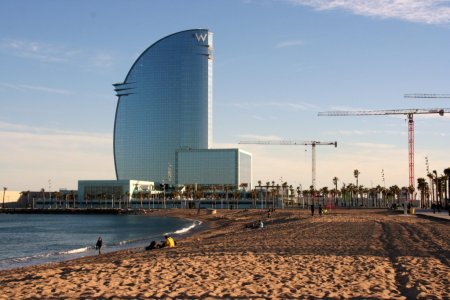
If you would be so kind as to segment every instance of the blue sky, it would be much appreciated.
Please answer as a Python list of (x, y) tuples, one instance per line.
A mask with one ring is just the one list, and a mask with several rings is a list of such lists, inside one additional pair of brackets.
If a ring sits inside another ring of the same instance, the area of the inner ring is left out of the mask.
[[(354, 182), (353, 169), (361, 171), (359, 183), (368, 187), (382, 185), (381, 170), (385, 173), (386, 185), (408, 186), (407, 125), (404, 116), (318, 117), (318, 111), (374, 109), (450, 108), (450, 99), (404, 99), (404, 93), (450, 93), (450, 2), (446, 0), (365, 0), (290, 0), (98, 1), (19, 1), (5, 0), (0, 2), (0, 184), (10, 190), (47, 189), (51, 179), (51, 189), (76, 188), (78, 179), (114, 179), (112, 140), (116, 100), (111, 83), (122, 81), (138, 55), (154, 42), (169, 34), (190, 28), (207, 28), (214, 32), (214, 92), (213, 107), (214, 147), (238, 147), (239, 140), (272, 139), (338, 141), (338, 147), (317, 146), (317, 187), (332, 186), (332, 178), (337, 175), (340, 184)], [(253, 154), (253, 180), (284, 182), (307, 189), (311, 183), (311, 148), (302, 146), (274, 146), (240, 145)], [(440, 172), (450, 166), (450, 118), (429, 115), (415, 117), (415, 177), (425, 177), (425, 156), (429, 161), (430, 169)]]

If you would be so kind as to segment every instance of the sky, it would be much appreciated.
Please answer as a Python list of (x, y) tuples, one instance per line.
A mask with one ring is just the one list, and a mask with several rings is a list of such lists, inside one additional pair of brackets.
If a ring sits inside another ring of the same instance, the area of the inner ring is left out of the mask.
[[(282, 146), (238, 145), (241, 140), (285, 140), (337, 142), (337, 147), (323, 145), (316, 148), (316, 187), (333, 187), (332, 178), (338, 177), (338, 185), (356, 183), (352, 170), (359, 169), (359, 183), (366, 187), (408, 185), (408, 129), (405, 115), (318, 117), (318, 112), (338, 110), (366, 110), (450, 108), (450, 99), (406, 99), (405, 93), (450, 94), (450, 0), (202, 0), (130, 1), (108, 0), (48, 1), (2, 0), (0, 6), (0, 185), (12, 190), (41, 190), (76, 189), (78, 180), (99, 179), (115, 179), (113, 155), (113, 127), (117, 101), (112, 84), (123, 80), (139, 54), (162, 37), (185, 29), (206, 28), (214, 33), (213, 100), (213, 148), (242, 148), (253, 155), (253, 183), (270, 181), (283, 182), (306, 189), (311, 185), (311, 146)], [(450, 115), (415, 115), (415, 177), (426, 177), (427, 167), (440, 173), (450, 166)]]

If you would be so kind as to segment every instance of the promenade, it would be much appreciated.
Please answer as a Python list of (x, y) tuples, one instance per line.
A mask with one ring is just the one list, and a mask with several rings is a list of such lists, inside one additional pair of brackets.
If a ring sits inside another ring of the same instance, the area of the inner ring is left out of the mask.
[(434, 218), (443, 220), (450, 221), (450, 216), (447, 210), (441, 209), (440, 213), (436, 210), (434, 214), (432, 209), (417, 209), (415, 212), (416, 215), (430, 218)]

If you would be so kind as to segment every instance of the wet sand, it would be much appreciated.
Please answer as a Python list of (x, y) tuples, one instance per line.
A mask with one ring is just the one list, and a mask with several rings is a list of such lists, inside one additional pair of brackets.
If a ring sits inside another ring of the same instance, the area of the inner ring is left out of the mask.
[[(178, 241), (176, 248), (147, 251), (140, 249), (132, 249), (60, 263), (0, 271), (0, 299), (25, 298), (139, 298), (250, 298), (255, 299), (274, 298), (319, 299), (324, 298), (421, 299), (450, 299), (450, 223), (403, 215), (383, 210), (336, 210), (325, 216), (310, 217), (307, 211), (276, 210), (269, 220), (265, 211), (251, 210), (218, 211), (217, 215), (208, 215), (202, 210), (198, 216), (196, 210), (169, 210), (151, 213), (162, 215), (185, 217), (207, 221), (210, 228)], [(262, 229), (249, 229), (244, 226), (260, 219), (264, 220), (266, 226)]]

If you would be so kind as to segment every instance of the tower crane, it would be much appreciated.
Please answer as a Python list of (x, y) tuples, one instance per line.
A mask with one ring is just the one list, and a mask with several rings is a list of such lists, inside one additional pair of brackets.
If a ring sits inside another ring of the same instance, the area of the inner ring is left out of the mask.
[(301, 145), (299, 146), (305, 145), (303, 146), (311, 145), (312, 151), (312, 185), (315, 190), (316, 184), (316, 158), (315, 149), (317, 145), (333, 145), (337, 148), (337, 141), (332, 142), (310, 141), (285, 140), (267, 140), (263, 141), (262, 140), (258, 141), (240, 141), (239, 144), (248, 144), (271, 145)]
[(317, 116), (353, 116), (376, 115), (406, 115), (408, 119), (408, 147), (409, 169), (409, 186), (414, 188), (414, 121), (413, 116), (416, 114), (438, 114), (442, 117), (446, 113), (450, 113), (450, 108), (446, 108), (442, 109), (409, 109), (387, 110), (376, 110), (354, 111), (339, 111), (319, 112)]
[(450, 98), (450, 94), (435, 94), (419, 93), (415, 93), (413, 94), (404, 94), (404, 98)]

